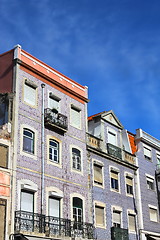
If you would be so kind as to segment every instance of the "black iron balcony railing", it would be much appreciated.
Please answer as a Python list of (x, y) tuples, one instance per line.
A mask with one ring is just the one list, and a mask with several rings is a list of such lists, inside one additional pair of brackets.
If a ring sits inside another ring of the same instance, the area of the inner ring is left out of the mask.
[(68, 219), (59, 218), (55, 217), (42, 215), (40, 214), (22, 211), (16, 211), (15, 214), (15, 232), (17, 233), (26, 232), (43, 233), (47, 236), (50, 237), (54, 236), (59, 237), (66, 236), (74, 238), (75, 237), (79, 237), (83, 238), (94, 239), (94, 229), (93, 224), (81, 222), (75, 222)]
[(29, 232), (44, 233), (45, 231), (45, 216), (40, 214), (34, 213), (23, 211), (16, 211), (15, 214), (15, 228), (16, 232), (24, 231)]
[(51, 127), (57, 127), (65, 131), (66, 131), (68, 127), (67, 116), (66, 116), (62, 114), (57, 112), (57, 110), (48, 108), (46, 108), (44, 114), (45, 125), (47, 125)]
[(128, 229), (125, 229), (116, 227), (112, 227), (111, 230), (111, 240), (129, 240), (129, 238)]
[(122, 159), (122, 152), (121, 148), (118, 147), (112, 144), (108, 143), (107, 144), (107, 148), (108, 154), (120, 159)]

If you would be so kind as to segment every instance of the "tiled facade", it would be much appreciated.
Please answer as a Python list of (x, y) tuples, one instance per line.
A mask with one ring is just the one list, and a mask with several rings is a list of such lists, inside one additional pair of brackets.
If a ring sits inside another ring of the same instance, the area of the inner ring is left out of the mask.
[[(0, 149), (2, 158), (0, 168), (0, 211), (2, 219), (0, 229), (4, 229), (0, 235), (0, 240), (9, 239), (23, 240), (27, 238), (31, 240), (42, 239), (63, 239), (132, 240), (143, 240), (160, 239), (159, 209), (160, 205), (160, 141), (138, 129), (135, 135), (125, 130), (123, 126), (112, 111), (104, 112), (89, 117), (87, 122), (87, 115), (88, 89), (70, 79), (26, 52), (18, 45), (12, 50), (0, 55), (0, 109), (4, 114), (0, 114)], [(6, 159), (7, 165), (3, 166)]]

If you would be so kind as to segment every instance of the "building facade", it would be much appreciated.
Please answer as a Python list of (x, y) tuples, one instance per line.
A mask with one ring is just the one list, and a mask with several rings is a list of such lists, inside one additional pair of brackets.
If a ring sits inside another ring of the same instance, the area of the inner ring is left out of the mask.
[(134, 134), (127, 132), (113, 111), (105, 111), (87, 118), (88, 89), (62, 74), (23, 50), (18, 44), (14, 49), (0, 55), (0, 240), (24, 240), (53, 239), (78, 240), (86, 239), (109, 240), (160, 240), (160, 141), (151, 136), (140, 129)]

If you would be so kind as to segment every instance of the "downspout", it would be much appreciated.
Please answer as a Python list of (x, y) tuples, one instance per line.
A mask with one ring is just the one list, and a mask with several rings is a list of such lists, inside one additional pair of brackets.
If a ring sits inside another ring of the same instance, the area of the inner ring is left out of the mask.
[(41, 84), (42, 90), (42, 108), (41, 123), (41, 215), (43, 215), (44, 205), (44, 92), (45, 84)]

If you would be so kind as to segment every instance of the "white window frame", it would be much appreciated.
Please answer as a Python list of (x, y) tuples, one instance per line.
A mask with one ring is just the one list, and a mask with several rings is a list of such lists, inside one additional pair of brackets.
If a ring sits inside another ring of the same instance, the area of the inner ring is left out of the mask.
[[(135, 214), (134, 210), (127, 210), (128, 226), (129, 233), (136, 233), (136, 212)], [(129, 216), (134, 216), (135, 229), (133, 230), (134, 229), (130, 229)]]
[[(20, 154), (31, 158), (37, 160), (37, 151), (38, 137), (37, 139), (38, 133), (36, 129), (35, 129), (31, 126), (26, 124), (22, 124), (20, 128), (20, 147), (21, 145), (20, 150)], [(23, 150), (23, 130), (26, 129), (27, 129), (33, 132), (34, 132), (34, 154)]]
[[(125, 173), (125, 183), (126, 195), (129, 197), (133, 197), (134, 193), (134, 178), (133, 174), (129, 173)], [(127, 185), (130, 185), (128, 184), (127, 183), (127, 178), (130, 178), (132, 181), (132, 185), (129, 186), (132, 186), (132, 191), (133, 193), (132, 194), (128, 193), (127, 192)]]
[[(104, 166), (103, 162), (101, 162), (97, 160), (93, 159), (92, 169), (93, 175), (93, 185), (101, 188), (104, 188)], [(99, 183), (95, 181), (95, 174), (94, 167), (95, 165), (99, 166), (101, 168), (102, 178), (102, 184)]]
[(70, 196), (70, 207), (71, 205), (70, 211), (71, 221), (74, 221), (73, 216), (73, 199), (74, 197), (79, 198), (82, 200), (83, 206), (83, 222), (85, 222), (85, 205), (86, 207), (85, 197), (78, 193), (71, 193)]
[[(27, 79), (24, 79), (23, 88), (23, 99), (24, 103), (32, 107), (33, 108), (37, 108), (37, 97), (38, 87), (34, 82)], [(35, 94), (34, 99), (35, 97), (35, 101), (32, 105), (31, 101), (27, 101), (27, 97), (26, 99), (25, 96), (26, 92), (25, 94), (26, 89), (25, 91), (25, 86), (30, 87), (30, 88), (35, 90)]]
[[(121, 191), (120, 188), (121, 190), (120, 185), (120, 173), (119, 169), (111, 166), (109, 166), (110, 180), (110, 190), (117, 193), (121, 193)], [(111, 177), (111, 173), (113, 173), (117, 174), (118, 185), (118, 189), (112, 188)]]
[[(149, 204), (148, 206), (149, 212), (149, 218), (151, 222), (158, 222), (159, 218), (158, 220), (158, 208), (155, 206)], [(151, 209), (156, 211), (156, 220), (151, 219), (151, 215), (150, 211)]]
[[(154, 177), (148, 174), (144, 174), (146, 175), (146, 181), (147, 189), (153, 191), (155, 191), (155, 181)], [(153, 190), (152, 187), (149, 187), (151, 186), (147, 183), (149, 182), (153, 183)]]
[(54, 100), (53, 101), (57, 102), (57, 107), (54, 107), (54, 109), (56, 109), (59, 113), (60, 111), (60, 101), (62, 100), (51, 92), (49, 92), (48, 97), (48, 108), (53, 109), (50, 104), (50, 99)]
[(145, 160), (152, 161), (152, 151), (150, 147), (144, 144), (143, 145), (144, 156)]
[[(35, 133), (31, 130), (27, 128), (24, 128), (23, 131), (23, 151), (28, 153), (31, 154), (36, 154), (34, 153), (35, 147), (34, 148), (35, 143)], [(26, 148), (24, 143), (25, 139), (27, 139), (31, 141), (31, 148), (29, 152), (27, 149), (24, 148)], [(31, 137), (24, 133), (27, 132), (31, 134), (32, 136)]]
[[(82, 123), (81, 118), (81, 109), (80, 109), (74, 105), (72, 104), (71, 103), (70, 112), (70, 125), (78, 129), (81, 129), (81, 123), (82, 125), (81, 121)], [(77, 123), (79, 124), (76, 124), (74, 119), (73, 118), (73, 111), (76, 111), (74, 113), (76, 114), (77, 112), (77, 118), (79, 122)]]
[[(108, 137), (107, 142), (115, 146), (117, 146), (117, 133), (113, 128), (107, 127), (107, 135)], [(109, 141), (109, 136), (112, 135), (116, 136), (115, 137), (115, 143), (111, 141)], [(109, 134), (110, 134), (111, 135), (109, 135)]]
[[(106, 229), (106, 207), (105, 203), (98, 201), (94, 201), (94, 215), (95, 223), (95, 227), (98, 228)], [(103, 210), (103, 214), (104, 212), (103, 216), (103, 220), (104, 224), (98, 224), (96, 221), (96, 207), (102, 208)]]
[[(62, 168), (62, 141), (54, 136), (50, 135), (47, 135), (46, 139), (47, 143), (47, 164), (49, 164), (57, 167)], [(51, 161), (49, 157), (49, 150), (50, 146), (49, 141), (51, 140), (56, 141), (59, 145), (59, 162)]]
[[(71, 168), (71, 172), (73, 172), (83, 175), (83, 150), (79, 147), (75, 145), (70, 145), (70, 156), (71, 162), (70, 160)], [(81, 161), (81, 170), (79, 170), (75, 168), (73, 168), (73, 164), (72, 151), (73, 148), (78, 149), (76, 150), (80, 151)]]
[(112, 218), (112, 226), (114, 226), (113, 215), (114, 211), (121, 213), (120, 214), (120, 228), (123, 228), (122, 221), (122, 207), (116, 206), (111, 206)]

